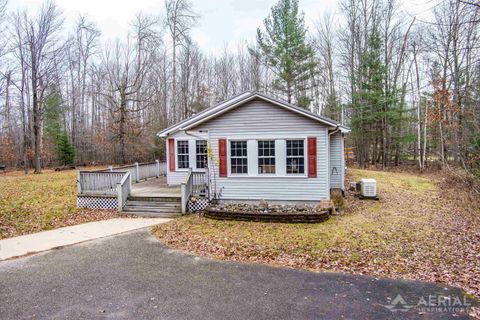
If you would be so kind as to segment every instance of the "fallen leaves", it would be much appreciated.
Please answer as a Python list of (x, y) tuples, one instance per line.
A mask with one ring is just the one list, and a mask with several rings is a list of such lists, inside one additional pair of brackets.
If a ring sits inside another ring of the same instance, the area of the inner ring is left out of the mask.
[(353, 170), (351, 178), (369, 177), (377, 179), (381, 201), (362, 201), (348, 195), (345, 202), (345, 215), (334, 217), (326, 222), (312, 225), (300, 224), (277, 224), (210, 220), (197, 215), (183, 217), (157, 227), (154, 232), (164, 243), (175, 248), (215, 258), (228, 260), (261, 263), (320, 271), (335, 271), (394, 278), (411, 279), (436, 282), (459, 287), (480, 298), (480, 217), (479, 198), (472, 194), (468, 188), (444, 175), (432, 174), (421, 176), (412, 173)]
[(76, 170), (57, 172), (45, 170), (43, 174), (36, 175), (32, 174), (26, 175), (20, 172), (12, 172), (0, 176), (0, 239), (52, 229), (87, 222), (108, 219), (119, 216), (115, 210), (89, 210), (76, 208)]

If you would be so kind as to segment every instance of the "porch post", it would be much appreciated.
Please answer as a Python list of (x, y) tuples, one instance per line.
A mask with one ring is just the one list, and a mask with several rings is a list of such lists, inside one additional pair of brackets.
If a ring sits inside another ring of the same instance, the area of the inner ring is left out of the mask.
[(210, 200), (210, 181), (209, 170), (208, 165), (205, 169), (205, 180), (207, 195), (207, 199)]
[(118, 208), (118, 212), (122, 212), (123, 210), (123, 200), (122, 189), (122, 185), (119, 183), (118, 182), (116, 188), (117, 192), (117, 196)]
[(136, 182), (140, 181), (139, 180), (139, 166), (138, 162), (135, 162), (136, 178)]
[(155, 160), (156, 164), (156, 177), (159, 178), (160, 174), (160, 165), (159, 160)]
[(181, 208), (182, 214), (184, 214), (186, 213), (187, 201), (186, 189), (186, 185), (187, 184), (183, 183), (181, 185)]
[(80, 170), (77, 170), (77, 193), (80, 194), (82, 193), (82, 191), (80, 179), (81, 175)]

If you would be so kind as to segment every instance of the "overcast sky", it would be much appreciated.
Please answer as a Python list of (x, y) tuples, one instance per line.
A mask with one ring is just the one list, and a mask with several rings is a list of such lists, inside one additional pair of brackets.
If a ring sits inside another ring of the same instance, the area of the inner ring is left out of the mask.
[[(271, 7), (278, 1), (274, 0), (192, 0), (195, 10), (201, 17), (199, 24), (193, 31), (194, 40), (207, 52), (214, 52), (222, 49), (227, 42), (231, 45), (247, 40), (253, 40), (258, 26), (262, 24), (262, 20), (269, 14)], [(137, 12), (152, 13), (158, 13), (162, 12), (164, 4), (163, 0), (56, 0), (57, 5), (62, 9), (68, 26), (80, 13), (85, 14), (94, 21), (102, 32), (102, 36), (104, 40), (119, 38), (125, 38), (130, 23)], [(320, 17), (327, 11), (336, 12), (336, 0), (300, 0), (300, 9), (305, 12), (307, 25), (312, 29), (312, 22)], [(401, 8), (411, 14), (425, 15), (437, 0), (407, 0)], [(42, 0), (10, 0), (9, 8), (13, 10), (27, 8), (33, 11), (41, 5)]]

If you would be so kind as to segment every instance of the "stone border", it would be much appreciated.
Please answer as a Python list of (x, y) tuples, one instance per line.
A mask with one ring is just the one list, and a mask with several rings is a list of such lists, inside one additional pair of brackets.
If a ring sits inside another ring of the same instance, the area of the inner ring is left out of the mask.
[(294, 213), (258, 213), (234, 211), (217, 210), (208, 206), (203, 212), (204, 217), (220, 220), (252, 221), (259, 222), (270, 222), (293, 223), (316, 223), (323, 222), (329, 219), (331, 213), (327, 210), (318, 212)]

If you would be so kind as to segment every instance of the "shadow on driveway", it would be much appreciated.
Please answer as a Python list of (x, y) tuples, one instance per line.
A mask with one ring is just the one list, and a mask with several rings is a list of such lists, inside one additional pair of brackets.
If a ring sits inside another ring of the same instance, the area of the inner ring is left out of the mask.
[[(377, 279), (371, 277), (332, 273), (317, 273), (264, 266), (218, 261), (194, 256), (170, 249), (162, 245), (145, 230), (141, 230), (98, 240), (15, 260), (0, 262), (0, 319), (46, 318), (73, 319), (418, 319), (469, 319), (465, 314), (430, 312), (419, 312), (417, 307), (408, 308), (408, 304), (417, 304), (421, 297), (436, 296), (456, 296), (463, 298), (461, 290), (420, 282)], [(400, 303), (395, 307), (409, 310), (393, 312), (387, 308), (399, 293), (407, 304), (407, 308)]]

